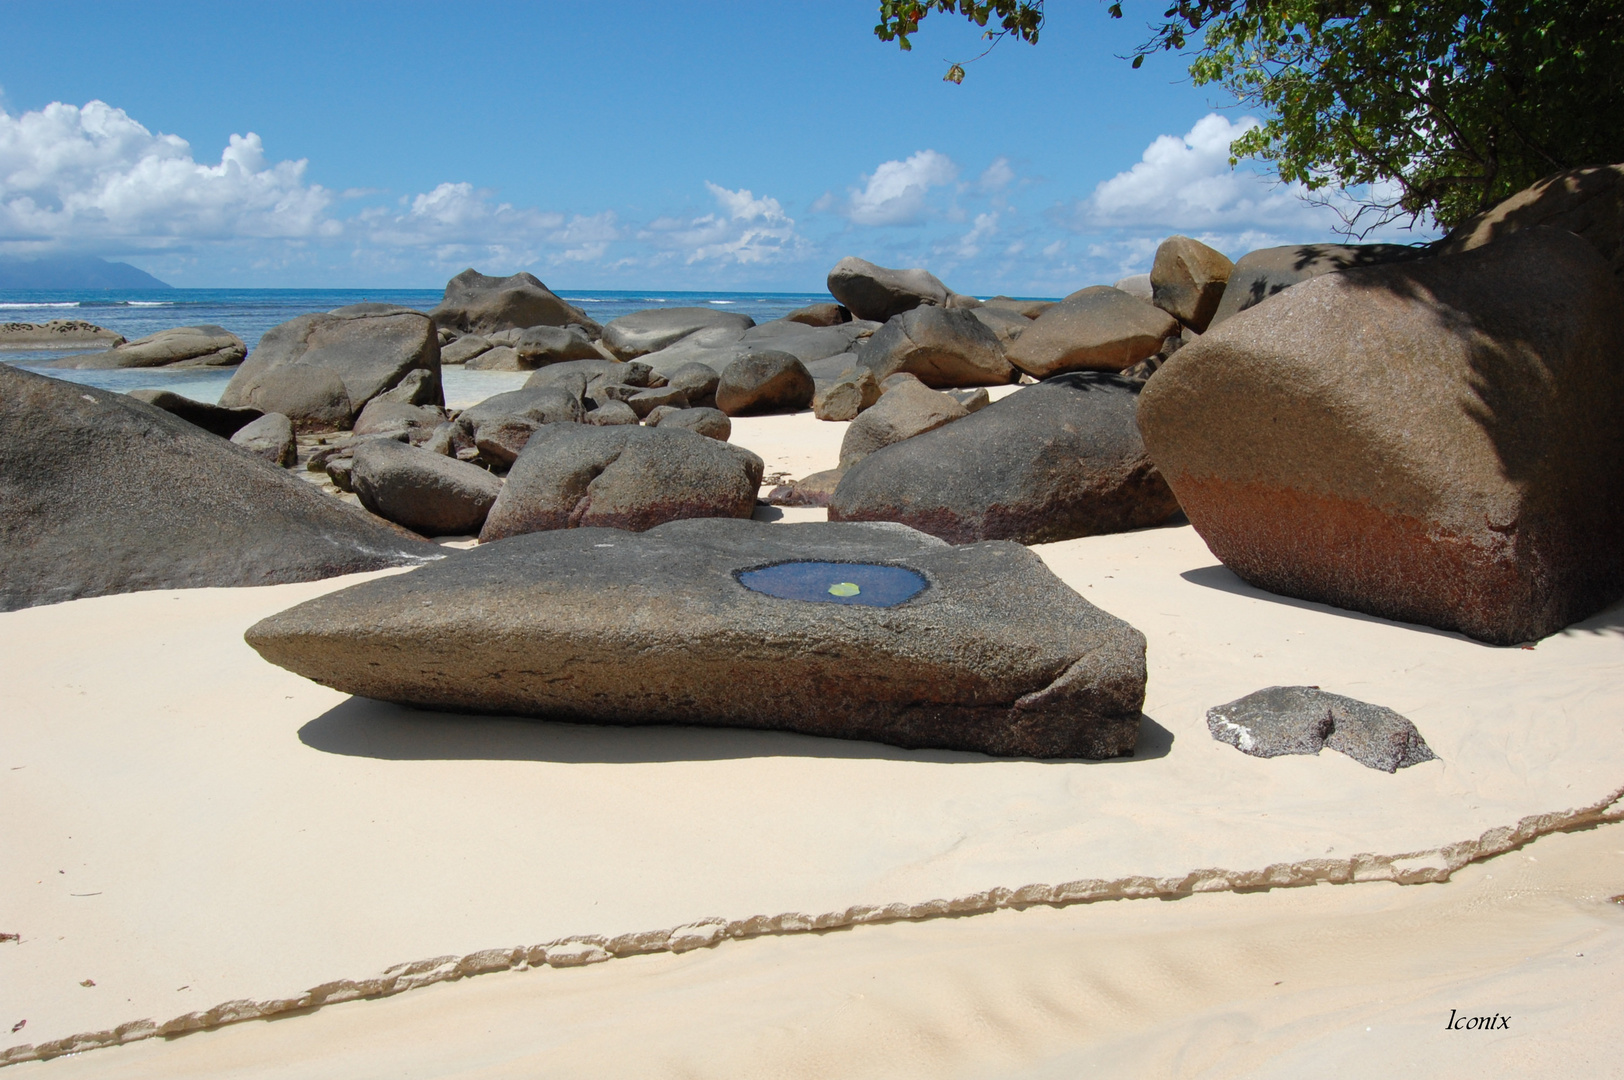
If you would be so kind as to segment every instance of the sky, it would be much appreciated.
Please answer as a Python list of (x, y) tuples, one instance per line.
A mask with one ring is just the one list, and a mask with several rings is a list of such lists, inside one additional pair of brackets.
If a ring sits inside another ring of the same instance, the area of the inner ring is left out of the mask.
[[(0, 255), (89, 254), (126, 261), (180, 287), (438, 287), (468, 265), (496, 275), (528, 270), (556, 288), (818, 291), (836, 260), (853, 254), (887, 266), (926, 266), (961, 293), (1054, 296), (1149, 269), (1157, 243), (1174, 232), (1199, 238), (1235, 258), (1256, 247), (1337, 239), (1338, 218), (1249, 164), (1230, 169), (1227, 144), (1257, 118), (1214, 87), (1193, 87), (1178, 56), (1156, 56), (1135, 72), (1125, 60), (1164, 3), (1127, 0), (1125, 20), (1109, 20), (1100, 0), (1053, 0), (1039, 45), (1007, 41), (971, 66), (962, 86), (942, 81), (947, 65), (982, 51), (976, 28), (953, 16), (927, 18), (909, 53), (874, 38), (874, 0), (564, 3), (95, 3), (0, 0)], [(1375, 239), (1418, 240), (1432, 235), (1390, 230)]]

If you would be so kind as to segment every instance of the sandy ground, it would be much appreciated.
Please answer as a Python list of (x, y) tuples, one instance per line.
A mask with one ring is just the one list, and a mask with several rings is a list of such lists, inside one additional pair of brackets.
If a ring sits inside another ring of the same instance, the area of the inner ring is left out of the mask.
[[(1147, 634), (1151, 676), (1139, 754), (1111, 763), (1005, 761), (756, 732), (602, 728), (432, 714), (344, 698), (263, 663), (240, 640), (253, 620), (347, 581), (259, 589), (134, 593), (0, 615), (8, 704), (0, 722), (0, 919), (0, 1015), (13, 1061), (59, 1039), (56, 1049), (263, 1014), (285, 1017), (16, 1066), (95, 1075), (753, 1075), (1370, 1075), (1366, 1065), (1479, 1075), (1613, 1068), (1620, 968), (1621, 825), (1528, 841), (1560, 827), (1619, 815), (1624, 779), (1624, 607), (1526, 649), (1492, 649), (1459, 637), (1266, 595), (1239, 583), (1185, 526), (1047, 545), (1037, 550), (1066, 582)], [(1209, 738), (1204, 710), (1265, 685), (1307, 682), (1393, 707), (1413, 719), (1441, 759), (1387, 776), (1336, 754), (1257, 761)], [(844, 426), (802, 417), (738, 420), (734, 439), (792, 476), (831, 466)], [(1509, 1032), (1444, 1032), (1448, 1009), (1520, 1017)], [(307, 1008), (415, 982), (430, 984), (384, 999)], [(632, 947), (670, 951), (565, 968)], [(764, 520), (806, 520), (822, 511), (766, 511)], [(1351, 880), (1359, 883), (1255, 891), (1259, 886)]]
[[(677, 956), (638, 957), (586, 968), (491, 974), (392, 997), (19, 1066), (19, 1076), (150, 1079), (191, 1077), (428, 1078), (565, 1077), (1227, 1077), (1612, 1077), (1624, 1075), (1624, 907), (1607, 897), (1624, 889), (1624, 824), (1553, 836), (1459, 872), (1449, 884), (1328, 886), (1046, 908), (730, 943)], [(1507, 1017), (1505, 1031), (1446, 1030), (1451, 1015)]]

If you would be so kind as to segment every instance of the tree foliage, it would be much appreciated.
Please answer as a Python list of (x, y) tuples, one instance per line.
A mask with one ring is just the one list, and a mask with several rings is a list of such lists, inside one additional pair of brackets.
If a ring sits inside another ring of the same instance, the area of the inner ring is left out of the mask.
[[(1283, 181), (1299, 181), (1311, 190), (1359, 187), (1367, 193), (1349, 217), (1350, 229), (1421, 216), (1448, 228), (1556, 170), (1624, 161), (1624, 0), (1181, 0), (1166, 9), (1132, 59), (1135, 68), (1152, 55), (1197, 44), (1189, 71), (1196, 84), (1220, 84), (1266, 119), (1232, 144), (1232, 155), (1270, 161)], [(1004, 30), (988, 34), (994, 44), (1009, 33), (1034, 43), (1043, 21), (1043, 0), (887, 2), (877, 32), (884, 40), (905, 39), (931, 10), (963, 15), (983, 26), (996, 16)], [(1107, 8), (1111, 17), (1124, 17), (1120, 0)]]

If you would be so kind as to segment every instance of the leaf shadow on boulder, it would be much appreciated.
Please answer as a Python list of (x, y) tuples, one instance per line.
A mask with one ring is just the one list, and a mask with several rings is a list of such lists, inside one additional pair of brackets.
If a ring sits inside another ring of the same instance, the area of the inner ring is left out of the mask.
[(654, 724), (598, 725), (513, 717), (439, 713), (354, 696), (298, 728), (298, 739), (307, 747), (327, 754), (398, 761), (445, 760), (494, 760), (547, 762), (563, 764), (632, 764), (779, 757), (886, 760), (959, 764), (989, 764), (1012, 761), (1052, 764), (1125, 764), (1167, 757), (1174, 740), (1173, 733), (1148, 716), (1141, 715), (1139, 740), (1133, 756), (1094, 761), (1085, 759), (1050, 761), (1027, 758), (996, 758), (968, 751), (910, 750), (878, 743), (755, 729)]

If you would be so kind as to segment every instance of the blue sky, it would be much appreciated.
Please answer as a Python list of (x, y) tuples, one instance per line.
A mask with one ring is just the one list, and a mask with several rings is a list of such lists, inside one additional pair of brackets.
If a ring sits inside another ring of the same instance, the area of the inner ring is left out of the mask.
[(1007, 42), (973, 66), (962, 87), (941, 81), (947, 63), (981, 51), (973, 26), (939, 15), (927, 20), (910, 54), (873, 38), (873, 0), (813, 0), (807, 3), (427, 4), (0, 3), (7, 44), (0, 62), (0, 253), (82, 252), (126, 260), (176, 285), (198, 287), (435, 287), (469, 264), (495, 274), (527, 268), (558, 288), (819, 289), (830, 265), (848, 253), (888, 265), (926, 265), (960, 292), (1054, 295), (1147, 269), (1157, 241), (1174, 231), (1204, 238), (1235, 258), (1254, 247), (1334, 238), (1335, 216), (1248, 169), (1229, 170), (1226, 145), (1249, 119), (1217, 89), (1190, 86), (1178, 57), (1157, 57), (1135, 72), (1122, 60), (1164, 5), (1129, 1), (1124, 22), (1108, 20), (1102, 2), (1056, 0), (1038, 47)]

